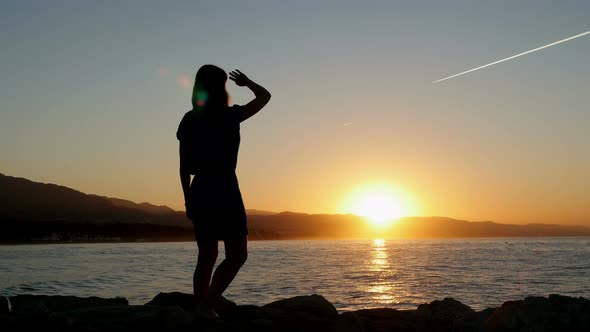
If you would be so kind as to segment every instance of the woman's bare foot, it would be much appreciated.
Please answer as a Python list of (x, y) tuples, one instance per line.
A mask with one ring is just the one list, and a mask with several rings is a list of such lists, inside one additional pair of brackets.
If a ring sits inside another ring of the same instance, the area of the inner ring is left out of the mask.
[(195, 318), (198, 319), (211, 320), (215, 320), (219, 319), (219, 315), (212, 309), (214, 308), (204, 306), (201, 306), (197, 307), (194, 313)]

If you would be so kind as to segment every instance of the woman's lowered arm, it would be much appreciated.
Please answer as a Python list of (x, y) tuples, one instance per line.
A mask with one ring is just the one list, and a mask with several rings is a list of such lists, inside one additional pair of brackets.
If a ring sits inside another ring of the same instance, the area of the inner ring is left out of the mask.
[(191, 180), (190, 171), (187, 166), (185, 160), (187, 151), (185, 145), (181, 140), (180, 143), (179, 149), (180, 165), (180, 169), (179, 167), (180, 175), (180, 180), (185, 200), (185, 204), (187, 203), (189, 195), (190, 183)]

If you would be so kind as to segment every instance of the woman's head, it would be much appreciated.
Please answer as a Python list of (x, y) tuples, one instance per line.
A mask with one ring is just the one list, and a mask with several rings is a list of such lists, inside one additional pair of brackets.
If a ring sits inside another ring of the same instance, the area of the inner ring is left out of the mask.
[(225, 87), (227, 76), (226, 72), (222, 69), (216, 66), (208, 64), (209, 65), (204, 65), (197, 71), (192, 96), (192, 101), (193, 109), (197, 110), (200, 109), (202, 110), (212, 108), (227, 106), (229, 101), (229, 97)]

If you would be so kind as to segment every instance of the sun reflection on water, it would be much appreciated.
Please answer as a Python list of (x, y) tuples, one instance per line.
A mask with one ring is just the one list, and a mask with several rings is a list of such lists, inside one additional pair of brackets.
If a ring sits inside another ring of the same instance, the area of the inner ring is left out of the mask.
[(386, 244), (384, 239), (374, 239), (372, 246), (372, 259), (370, 262), (370, 270), (376, 274), (370, 281), (367, 287), (367, 292), (371, 293), (373, 298), (385, 303), (397, 303), (396, 299), (393, 280), (392, 279), (394, 272), (389, 260)]
[(382, 239), (375, 239), (373, 242), (372, 252), (373, 256), (371, 270), (371, 271), (380, 272), (388, 270), (389, 264), (387, 258), (388, 258), (385, 245), (385, 241)]

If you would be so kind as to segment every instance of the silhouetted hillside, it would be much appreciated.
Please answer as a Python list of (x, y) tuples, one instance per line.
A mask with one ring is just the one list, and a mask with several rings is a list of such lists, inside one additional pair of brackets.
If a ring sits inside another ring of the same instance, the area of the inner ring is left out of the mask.
[(248, 215), (272, 215), (277, 214), (277, 212), (273, 212), (269, 211), (254, 209), (246, 209)]
[(532, 224), (522, 225), (502, 224), (489, 221), (479, 222), (472, 222), (442, 217), (409, 217), (401, 219), (391, 231), (391, 235), (399, 237), (428, 238), (455, 237), (524, 237), (547, 236), (590, 236), (590, 229), (582, 226), (568, 226), (544, 224)]
[[(167, 206), (161, 205), (154, 205), (146, 202), (140, 203), (136, 203), (128, 200), (116, 198), (100, 196), (94, 195), (90, 195), (105, 198), (111, 201), (114, 205), (124, 207), (141, 210), (149, 213), (163, 215), (179, 212)], [(248, 215), (272, 215), (278, 212), (274, 212), (254, 209), (246, 209)]]
[[(59, 185), (34, 182), (26, 179), (0, 175), (0, 220), (3, 230), (0, 234), (0, 242), (71, 241), (170, 241), (174, 240), (193, 241), (192, 224), (181, 211), (177, 211), (165, 206), (157, 206), (147, 203), (140, 204), (127, 200), (87, 194)], [(258, 210), (248, 210), (250, 239), (336, 238), (397, 237), (426, 238), (457, 237), (511, 237), (534, 236), (590, 236), (590, 229), (580, 226), (567, 226), (540, 224), (518, 225), (500, 224), (492, 222), (471, 222), (441, 217), (409, 217), (401, 219), (388, 229), (378, 230), (369, 227), (365, 219), (354, 215), (328, 214), (311, 214), (288, 212), (277, 213)]]
[(113, 200), (95, 195), (90, 195), (59, 185), (34, 182), (26, 179), (7, 176), (0, 174), (0, 221), (4, 229), (0, 234), (0, 242), (26, 242), (36, 240), (86, 240), (90, 241), (113, 240), (127, 240), (167, 238), (172, 239), (190, 239), (189, 232), (192, 226), (183, 213), (164, 207), (156, 207), (149, 204), (137, 204), (123, 200)]
[[(101, 223), (146, 223), (171, 224), (175, 225), (186, 224), (186, 219), (179, 223), (178, 216), (183, 214), (166, 207), (157, 207), (147, 203), (139, 204), (123, 200), (115, 200), (95, 195), (86, 194), (70, 188), (53, 184), (38, 183), (26, 179), (7, 176), (0, 174), (0, 220), (25, 221), (56, 221), (78, 223), (82, 222)], [(175, 215), (178, 217), (163, 219), (162, 215), (169, 216)]]
[(281, 213), (270, 215), (248, 215), (249, 227), (249, 231), (252, 236), (259, 238), (279, 238), (283, 239), (292, 238), (360, 238), (370, 236), (369, 230), (366, 226), (366, 221), (361, 217), (354, 215), (330, 214), (311, 214), (288, 212), (281, 212)]
[(137, 209), (148, 213), (161, 215), (168, 214), (176, 212), (176, 211), (167, 206), (159, 206), (151, 204), (146, 202), (140, 203), (136, 203), (128, 200), (116, 198), (106, 197), (101, 197), (107, 199), (111, 201), (115, 206)]

